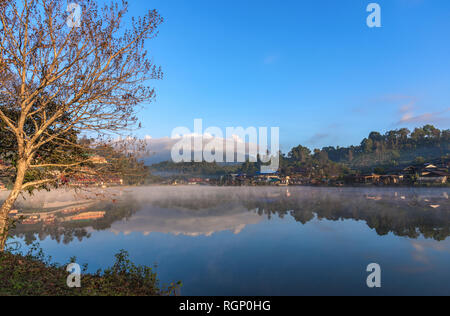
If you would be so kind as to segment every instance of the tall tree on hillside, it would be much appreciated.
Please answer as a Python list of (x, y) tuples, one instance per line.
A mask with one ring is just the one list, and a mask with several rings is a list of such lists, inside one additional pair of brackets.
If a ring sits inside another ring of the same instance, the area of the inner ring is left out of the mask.
[(0, 4), (0, 95), (3, 101), (0, 107), (0, 117), (4, 131), (11, 138), (10, 147), (13, 152), (11, 163), (14, 173), (13, 187), (0, 209), (0, 252), (4, 249), (6, 236), (8, 232), (8, 215), (17, 198), (23, 190), (39, 187), (57, 180), (56, 176), (73, 166), (89, 162), (90, 156), (81, 154), (75, 162), (71, 158), (53, 160), (40, 154), (44, 148), (48, 152), (92, 149), (88, 145), (84, 148), (74, 135), (85, 134), (90, 136), (110, 134), (132, 127), (136, 122), (136, 111), (140, 103), (153, 100), (154, 90), (148, 86), (148, 79), (161, 79), (161, 70), (152, 64), (145, 49), (145, 42), (157, 35), (157, 28), (163, 20), (154, 9), (141, 18), (133, 19), (124, 27), (128, 6), (126, 1), (115, 2), (100, 9), (94, 0), (77, 0), (78, 5), (67, 7), (67, 2), (60, 0), (3, 0)]
[(301, 162), (304, 162), (309, 159), (311, 154), (311, 150), (308, 148), (301, 145), (298, 146), (293, 148), (292, 148), (290, 152), (288, 154), (288, 158), (294, 160)]

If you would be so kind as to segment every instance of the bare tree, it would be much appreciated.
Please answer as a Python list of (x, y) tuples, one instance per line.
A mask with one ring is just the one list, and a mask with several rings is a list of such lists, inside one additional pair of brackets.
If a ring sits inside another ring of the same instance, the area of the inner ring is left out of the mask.
[[(88, 146), (79, 141), (77, 135), (102, 135), (121, 131), (131, 127), (137, 122), (136, 113), (140, 103), (154, 99), (154, 90), (148, 86), (148, 80), (162, 78), (161, 70), (152, 63), (145, 48), (145, 42), (157, 35), (157, 29), (162, 20), (158, 12), (151, 10), (145, 16), (127, 21), (128, 5), (126, 1), (114, 2), (101, 8), (93, 0), (77, 0), (80, 10), (68, 11), (66, 0), (2, 0), (0, 4), (0, 95), (3, 101), (0, 107), (0, 118), (5, 131), (12, 137), (14, 180), (13, 187), (0, 209), (0, 234), (1, 240), (0, 251), (3, 251), (8, 230), (8, 214), (22, 191), (57, 181), (61, 173), (88, 162), (90, 158), (82, 155), (68, 155), (63, 159), (44, 159), (43, 151), (52, 153), (57, 150), (62, 152)], [(31, 177), (38, 172), (40, 177)]]

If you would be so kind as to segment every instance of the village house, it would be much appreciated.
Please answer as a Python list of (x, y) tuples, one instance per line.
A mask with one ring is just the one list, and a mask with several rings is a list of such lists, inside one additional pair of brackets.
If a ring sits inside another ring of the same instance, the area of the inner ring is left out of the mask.
[(408, 166), (403, 170), (405, 178), (406, 178), (412, 182), (417, 182), (420, 184), (444, 184), (448, 182), (450, 175), (448, 171), (448, 164), (435, 164), (425, 163), (427, 164)]
[(364, 175), (352, 175), (345, 177), (345, 182), (349, 183), (360, 184), (379, 184), (380, 182), (381, 176), (376, 174), (368, 174)]
[(449, 178), (449, 173), (447, 172), (436, 170), (425, 170), (425, 171), (421, 173), (420, 177), (418, 177), (418, 179), (419, 183), (424, 184), (430, 183), (443, 184), (447, 183), (447, 182)]
[(281, 183), (280, 181), (279, 186), (289, 186), (290, 184), (290, 176), (286, 176), (281, 178)]
[(399, 184), (403, 182), (404, 176), (400, 174), (389, 174), (387, 175), (382, 175), (380, 178), (381, 183), (385, 184), (386, 185), (395, 184)]
[(188, 185), (195, 185), (203, 183), (205, 181), (201, 178), (190, 178), (188, 181)]

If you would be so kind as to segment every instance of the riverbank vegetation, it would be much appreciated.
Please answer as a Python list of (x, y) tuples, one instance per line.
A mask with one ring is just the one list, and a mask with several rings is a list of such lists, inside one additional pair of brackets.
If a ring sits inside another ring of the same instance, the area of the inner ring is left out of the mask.
[[(173, 283), (165, 288), (161, 287), (156, 274), (152, 268), (144, 266), (139, 266), (130, 261), (128, 253), (122, 250), (115, 256), (116, 260), (112, 267), (92, 273), (86, 273), (87, 266), (83, 267), (81, 277), (81, 288), (70, 288), (67, 284), (67, 279), (69, 275), (65, 267), (51, 262), (51, 258), (45, 256), (38, 247), (33, 247), (27, 254), (17, 254), (7, 251), (0, 254), (0, 295), (5, 296), (158, 296), (177, 295), (182, 283)], [(70, 259), (73, 263), (76, 258)]]

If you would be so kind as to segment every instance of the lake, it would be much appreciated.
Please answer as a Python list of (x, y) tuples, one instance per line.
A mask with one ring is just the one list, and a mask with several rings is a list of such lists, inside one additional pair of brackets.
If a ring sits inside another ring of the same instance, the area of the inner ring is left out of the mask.
[[(449, 189), (395, 188), (323, 188), (301, 187), (211, 187), (207, 186), (163, 187), (149, 187), (114, 189), (104, 191), (75, 193), (64, 191), (41, 193), (18, 203), (19, 211), (29, 213), (52, 212), (50, 217), (18, 226), (13, 233), (15, 241), (19, 241), (24, 249), (35, 240), (55, 262), (64, 263), (75, 255), (79, 264), (88, 263), (90, 272), (113, 264), (115, 254), (121, 249), (127, 250), (132, 260), (138, 264), (155, 265), (161, 282), (183, 281), (181, 294), (198, 296), (213, 295), (412, 295), (450, 295), (450, 214)], [(381, 288), (368, 288), (366, 281), (369, 274), (366, 269), (370, 263), (377, 263), (381, 268)]]

